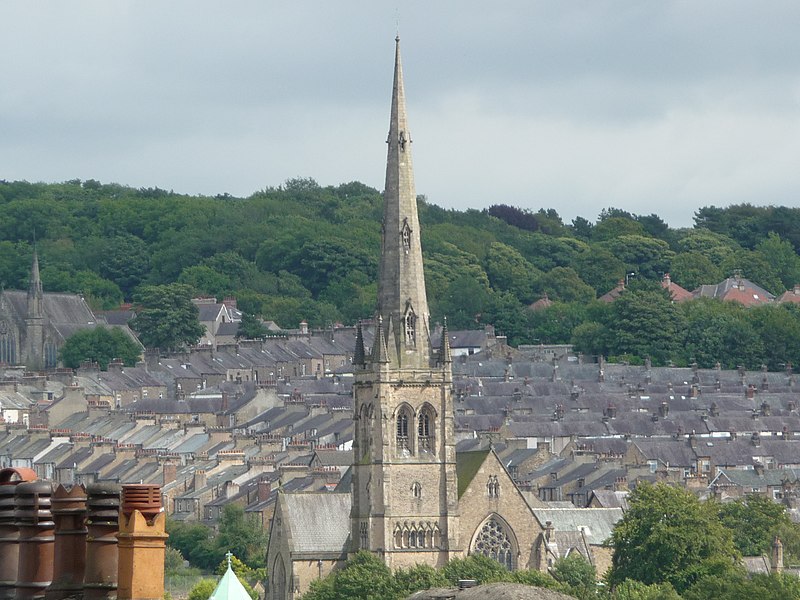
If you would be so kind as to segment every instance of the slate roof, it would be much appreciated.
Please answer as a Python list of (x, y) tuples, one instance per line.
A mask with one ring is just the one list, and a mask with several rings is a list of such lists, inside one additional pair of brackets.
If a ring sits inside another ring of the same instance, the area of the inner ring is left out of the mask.
[(735, 301), (739, 302), (745, 306), (750, 306), (767, 303), (773, 301), (775, 296), (763, 288), (757, 285), (751, 281), (740, 277), (730, 277), (715, 285), (703, 285), (693, 292), (694, 297), (706, 297), (715, 298), (727, 301)]
[(456, 466), (458, 486), (458, 498), (462, 496), (488, 455), (491, 450), (484, 450), (456, 453)]
[(350, 533), (351, 494), (324, 492), (306, 492), (299, 493), (284, 494), (283, 499), (285, 510), (284, 521), (290, 529), (291, 537), (291, 552), (343, 552)]
[(624, 516), (621, 508), (533, 508), (532, 510), (543, 527), (548, 520), (552, 523), (555, 531), (583, 531), (591, 545), (598, 545), (610, 538), (614, 525)]

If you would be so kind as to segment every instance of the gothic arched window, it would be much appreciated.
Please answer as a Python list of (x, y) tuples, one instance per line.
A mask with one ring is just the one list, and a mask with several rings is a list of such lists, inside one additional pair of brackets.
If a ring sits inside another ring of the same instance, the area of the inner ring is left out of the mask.
[(410, 454), (409, 423), (411, 420), (410, 410), (406, 407), (400, 408), (396, 418), (396, 438), (397, 452), (405, 457)]
[(272, 600), (284, 600), (286, 596), (286, 573), (284, 564), (282, 558), (278, 557), (274, 563), (272, 576), (270, 580), (270, 584), (272, 588)]
[(411, 243), (411, 229), (406, 221), (405, 221), (401, 230), (401, 236), (404, 253), (409, 254)]
[(492, 516), (484, 523), (475, 539), (473, 545), (472, 552), (486, 556), (498, 562), (511, 571), (515, 566), (515, 545), (507, 529), (499, 519)]
[(489, 497), (494, 498), (499, 498), (500, 487), (499, 482), (496, 475), (491, 475), (487, 483), (487, 493)]
[(417, 444), (420, 452), (424, 452), (433, 453), (435, 449), (435, 439), (434, 416), (432, 409), (428, 406), (424, 406), (419, 413), (417, 421)]
[(422, 488), (421, 484), (418, 482), (414, 482), (411, 487), (412, 495), (415, 499), (419, 499), (421, 498)]
[(416, 335), (415, 330), (415, 322), (416, 320), (414, 312), (409, 308), (404, 318), (405, 340), (406, 344), (410, 346), (415, 346)]

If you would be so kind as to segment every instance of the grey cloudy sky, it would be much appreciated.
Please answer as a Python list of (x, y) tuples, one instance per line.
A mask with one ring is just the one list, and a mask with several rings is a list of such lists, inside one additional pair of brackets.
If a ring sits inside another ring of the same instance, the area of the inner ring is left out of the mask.
[(357, 1), (82, 1), (58, 2), (2, 0), (0, 4), (0, 178), (50, 182), (79, 178), (210, 195), (227, 192), (242, 197), (295, 176), (312, 177), (324, 185), (357, 180), (382, 189), (395, 31), (399, 20), (418, 191), (435, 204), (460, 209), (504, 203), (531, 209), (555, 207), (567, 222), (578, 215), (594, 220), (603, 207), (614, 206), (639, 214), (657, 213), (674, 226), (690, 225), (694, 211), (701, 206), (737, 203), (800, 205), (800, 2), (599, 0), (568, 2), (443, 0), (394, 3)]

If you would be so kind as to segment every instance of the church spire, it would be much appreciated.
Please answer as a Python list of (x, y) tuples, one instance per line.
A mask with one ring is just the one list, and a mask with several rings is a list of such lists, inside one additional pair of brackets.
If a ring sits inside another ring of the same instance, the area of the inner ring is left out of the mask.
[(28, 318), (38, 318), (43, 316), (43, 291), (40, 277), (38, 257), (38, 251), (34, 248), (27, 300)]
[(399, 40), (397, 36), (389, 133), (387, 141), (388, 149), (384, 198), (383, 233), (378, 300), (378, 313), (383, 318), (387, 342), (391, 347), (390, 356), (398, 362), (396, 366), (429, 367), (431, 354), (429, 328), (429, 314), (424, 279), (418, 215), (411, 152), (411, 137), (408, 126)]

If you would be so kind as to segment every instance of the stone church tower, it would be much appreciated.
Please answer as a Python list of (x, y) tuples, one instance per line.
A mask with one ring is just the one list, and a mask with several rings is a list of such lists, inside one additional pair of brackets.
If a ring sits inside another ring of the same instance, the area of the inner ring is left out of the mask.
[(350, 551), (366, 549), (381, 555), (392, 569), (421, 563), (439, 567), (462, 551), (458, 533), (458, 505), (450, 349), (445, 329), (440, 348), (431, 348), (428, 305), (426, 296), (411, 152), (412, 141), (408, 126), (399, 43), (397, 37), (385, 188), (376, 336), (371, 351), (365, 350), (360, 328), (355, 351), (354, 411), (355, 425)]

